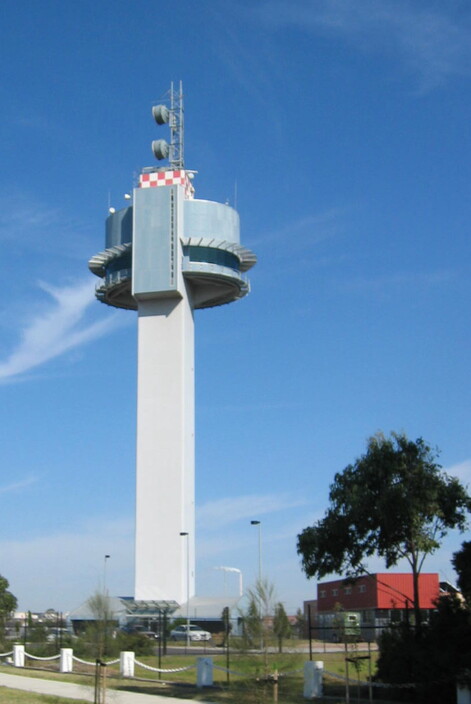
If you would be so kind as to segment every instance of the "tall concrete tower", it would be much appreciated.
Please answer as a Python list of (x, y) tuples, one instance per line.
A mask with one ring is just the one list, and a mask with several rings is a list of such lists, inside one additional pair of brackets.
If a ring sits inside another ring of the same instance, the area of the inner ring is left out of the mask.
[(158, 125), (170, 125), (171, 143), (158, 139), (151, 144), (157, 160), (168, 159), (168, 166), (144, 168), (134, 189), (131, 204), (118, 211), (111, 210), (106, 222), (106, 249), (90, 259), (88, 268), (102, 279), (96, 290), (98, 300), (115, 307), (138, 311), (137, 455), (136, 474), (135, 600), (173, 600), (183, 603), (195, 590), (194, 371), (194, 310), (216, 306), (240, 299), (248, 293), (249, 285), (244, 273), (256, 263), (255, 255), (240, 245), (238, 213), (229, 205), (194, 198), (193, 172), (185, 170), (183, 158), (184, 131), (182, 83), (176, 91), (172, 85), (162, 105), (153, 106), (152, 113)]

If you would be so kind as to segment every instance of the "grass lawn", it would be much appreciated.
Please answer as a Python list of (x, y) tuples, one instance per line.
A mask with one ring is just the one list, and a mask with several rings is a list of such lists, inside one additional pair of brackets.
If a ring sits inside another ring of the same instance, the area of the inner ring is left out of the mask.
[(0, 688), (0, 704), (71, 704), (71, 700), (76, 704), (90, 704), (84, 700), (73, 700), (47, 695), (42, 695), (1, 687)]
[[(226, 673), (214, 668), (214, 688), (196, 690), (196, 668), (182, 672), (157, 674), (136, 665), (135, 672), (137, 680), (124, 679), (119, 676), (119, 665), (107, 667), (107, 681), (109, 689), (173, 696), (196, 701), (209, 701), (222, 704), (263, 704), (274, 701), (276, 690), (272, 680), (265, 677), (277, 670), (281, 675), (278, 682), (278, 697), (280, 704), (303, 704), (303, 667), (308, 658), (308, 653), (270, 653), (265, 656), (236, 651), (231, 653), (230, 670), (238, 674), (231, 674), (228, 686)], [(74, 663), (74, 673), (65, 675), (58, 673), (58, 661), (49, 664), (50, 670), (24, 669), (1, 666), (0, 670), (9, 674), (55, 679), (93, 686), (94, 668)], [(326, 671), (345, 675), (345, 660), (343, 652), (314, 653), (313, 659), (323, 660)], [(63, 704), (59, 698), (19, 693), (17, 700), (4, 696), (0, 688), (0, 702), (29, 702), (51, 704)], [(168, 655), (162, 658), (162, 668), (167, 669), (196, 665), (196, 655)], [(324, 688), (331, 704), (344, 701), (344, 685), (326, 677)], [(158, 667), (158, 657), (154, 655), (137, 657), (139, 661), (154, 667)], [(212, 655), (214, 666), (226, 667), (226, 654)], [(368, 661), (360, 660), (361, 678), (366, 680), (368, 673)], [(377, 653), (372, 651), (372, 669), (374, 673)], [(357, 698), (356, 686), (352, 683), (352, 697)], [(356, 673), (350, 664), (350, 676), (356, 679)], [(28, 661), (27, 666), (38, 666), (37, 662)], [(362, 692), (362, 696), (366, 698), (367, 694)]]

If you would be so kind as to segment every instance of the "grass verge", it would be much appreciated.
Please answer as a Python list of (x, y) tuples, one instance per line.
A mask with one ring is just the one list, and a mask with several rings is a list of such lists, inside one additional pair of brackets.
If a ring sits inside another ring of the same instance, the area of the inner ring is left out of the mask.
[[(71, 704), (71, 700), (49, 695), (42, 695), (29, 692), (25, 692), (4, 687), (0, 687), (0, 704)], [(75, 704), (90, 704), (84, 700), (83, 700), (73, 700)]]
[[(267, 704), (274, 700), (276, 693), (281, 704), (303, 704), (303, 667), (308, 658), (307, 653), (270, 653), (265, 656), (249, 653), (233, 653), (231, 655), (230, 669), (240, 675), (231, 675), (228, 685), (226, 672), (214, 669), (214, 688), (196, 689), (196, 669), (174, 673), (163, 673), (160, 679), (158, 674), (136, 666), (136, 679), (132, 680), (120, 678), (117, 666), (108, 667), (107, 675), (108, 689), (170, 696), (197, 701), (210, 701), (219, 704)], [(58, 662), (54, 661), (50, 666), (56, 670), (23, 669), (2, 666), (0, 671), (11, 674), (60, 680), (89, 686), (93, 684), (93, 668), (88, 668), (88, 673), (79, 671), (84, 667), (74, 663), (74, 673), (64, 675), (57, 672)], [(343, 652), (328, 652), (314, 655), (315, 659), (323, 660), (326, 671), (345, 675), (345, 661)], [(325, 677), (325, 693), (330, 704), (344, 701), (344, 685)], [(196, 656), (169, 655), (162, 658), (162, 668), (169, 669), (182, 667), (196, 663)], [(139, 661), (157, 668), (157, 656), (140, 656)], [(215, 666), (226, 667), (226, 658), (223, 654), (212, 656)], [(368, 672), (368, 661), (360, 660), (360, 677), (366, 680)], [(47, 699), (37, 697), (38, 704), (54, 703), (61, 704), (63, 700), (54, 697)], [(279, 679), (277, 693), (274, 683), (268, 676), (276, 670), (283, 675)], [(357, 697), (356, 687), (352, 681), (352, 696)], [(372, 653), (373, 673), (377, 653)], [(30, 700), (36, 704), (36, 700), (17, 698), (18, 703)], [(0, 693), (0, 702), (16, 702), (12, 699), (2, 699)], [(367, 692), (361, 692), (361, 696), (367, 698)], [(350, 676), (354, 676), (351, 665)]]

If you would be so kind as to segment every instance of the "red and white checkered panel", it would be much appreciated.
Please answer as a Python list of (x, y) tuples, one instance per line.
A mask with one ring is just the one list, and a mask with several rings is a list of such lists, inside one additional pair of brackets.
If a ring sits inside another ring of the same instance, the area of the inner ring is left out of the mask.
[(139, 187), (142, 188), (164, 186), (181, 185), (185, 187), (185, 197), (189, 199), (193, 198), (194, 188), (189, 178), (184, 170), (177, 170), (173, 171), (141, 173), (139, 179)]

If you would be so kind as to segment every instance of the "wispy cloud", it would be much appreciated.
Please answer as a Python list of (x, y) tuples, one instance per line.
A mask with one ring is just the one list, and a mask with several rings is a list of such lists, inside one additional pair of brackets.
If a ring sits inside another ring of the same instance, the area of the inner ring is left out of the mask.
[(22, 331), (19, 343), (6, 359), (0, 362), (0, 382), (10, 380), (66, 352), (101, 336), (117, 325), (117, 320), (114, 315), (89, 323), (84, 319), (88, 306), (94, 302), (94, 282), (88, 279), (72, 286), (58, 288), (42, 283), (39, 287), (48, 294), (52, 300), (47, 308), (28, 321)]
[(59, 253), (61, 258), (85, 260), (88, 252), (96, 246), (90, 227), (74, 215), (46, 202), (40, 200), (33, 194), (26, 192), (19, 192), (11, 189), (6, 193), (0, 194), (0, 241), (8, 246), (17, 255), (27, 253), (30, 260), (32, 255), (39, 255), (43, 258), (57, 257)]
[(344, 0), (295, 0), (289, 3), (271, 0), (260, 5), (253, 12), (267, 26), (276, 29), (292, 26), (307, 32), (339, 35), (364, 50), (396, 56), (410, 70), (419, 76), (421, 90), (425, 91), (440, 85), (453, 75), (469, 75), (471, 68), (471, 18), (469, 10), (452, 2), (438, 6), (410, 0)]
[(426, 290), (430, 288), (443, 286), (444, 284), (448, 284), (455, 279), (455, 275), (450, 270), (436, 270), (438, 271), (420, 272), (414, 272), (400, 271), (381, 276), (371, 276), (357, 277), (346, 280), (345, 278), (336, 283), (337, 288), (359, 291), (363, 290), (372, 291), (378, 293), (382, 291), (400, 290), (412, 287)]
[(38, 481), (37, 477), (31, 476), (22, 480), (4, 485), (0, 485), (0, 495), (17, 492), (22, 490), (34, 484)]
[(44, 207), (23, 195), (16, 195), (18, 196), (1, 197), (0, 202), (2, 206), (0, 218), (0, 240), (10, 240), (15, 242), (33, 239), (30, 232), (34, 231), (43, 230), (53, 225), (57, 226), (60, 220), (60, 214), (58, 210), (53, 208)]
[(227, 497), (208, 502), (199, 507), (197, 513), (198, 522), (207, 529), (216, 528), (248, 518), (252, 518), (307, 504), (307, 500), (288, 494), (269, 494), (261, 495), (253, 494), (235, 497)]
[(270, 39), (259, 32), (253, 34), (240, 31), (240, 21), (246, 24), (248, 17), (246, 10), (238, 3), (223, 3), (218, 7), (217, 3), (211, 4), (207, 25), (210, 29), (211, 37), (209, 44), (218, 62), (223, 62), (230, 77), (230, 82), (238, 84), (243, 91), (248, 94), (252, 103), (264, 106), (267, 110), (271, 108), (270, 117), (272, 124), (281, 124), (273, 105), (270, 88), (273, 83), (283, 75), (283, 70), (271, 45)]
[(469, 459), (445, 468), (446, 472), (451, 476), (456, 477), (461, 481), (465, 483), (471, 482), (471, 459)]
[(290, 247), (290, 252), (295, 247), (305, 250), (307, 246), (313, 246), (322, 241), (330, 239), (338, 235), (344, 229), (343, 225), (345, 214), (343, 210), (339, 208), (331, 208), (324, 211), (305, 215), (275, 230), (268, 231), (260, 236), (251, 239), (251, 244), (254, 248), (261, 243), (285, 243), (289, 241)]
[[(103, 586), (103, 555), (110, 554), (111, 558), (108, 565), (107, 582), (112, 594), (131, 594), (133, 578), (133, 544), (134, 522), (130, 517), (114, 518), (102, 517), (81, 525), (76, 525), (68, 531), (31, 536), (23, 540), (17, 539), (0, 541), (0, 551), (2, 555), (2, 571), (8, 578), (12, 592), (18, 597), (20, 609), (43, 610), (52, 606), (59, 609), (68, 609), (77, 607), (97, 589)], [(60, 579), (58, 579), (58, 566), (60, 566)]]

